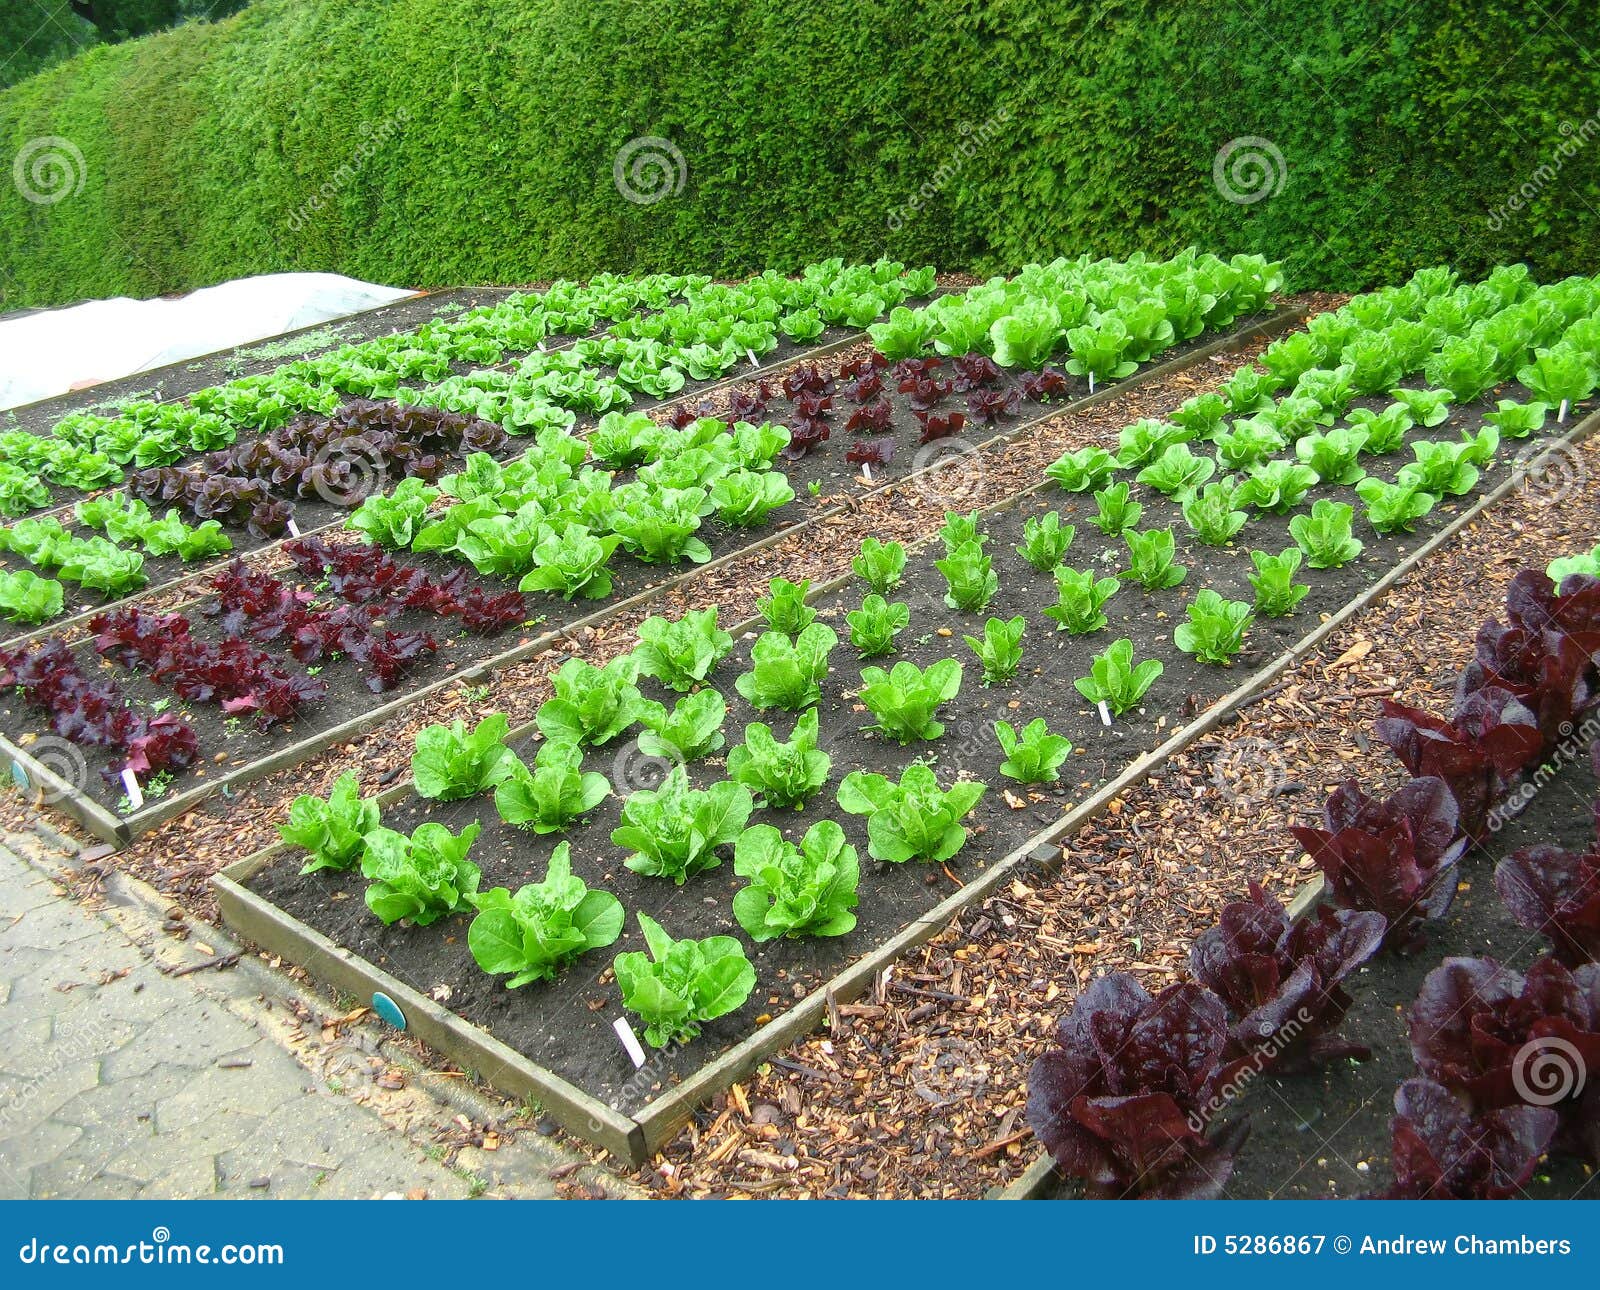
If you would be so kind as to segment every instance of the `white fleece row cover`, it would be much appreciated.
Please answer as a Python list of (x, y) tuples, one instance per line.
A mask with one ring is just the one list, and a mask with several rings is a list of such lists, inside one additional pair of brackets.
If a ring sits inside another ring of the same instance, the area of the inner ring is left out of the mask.
[(124, 297), (92, 301), (0, 322), (0, 411), (330, 321), (417, 294), (411, 290), (386, 287), (328, 273), (284, 273), (238, 279), (173, 298), (135, 299)]

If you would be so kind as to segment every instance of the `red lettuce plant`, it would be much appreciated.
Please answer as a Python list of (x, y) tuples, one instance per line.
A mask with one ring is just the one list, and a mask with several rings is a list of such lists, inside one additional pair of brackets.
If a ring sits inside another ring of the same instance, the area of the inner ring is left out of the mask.
[(1391, 1121), (1394, 1184), (1386, 1194), (1390, 1199), (1500, 1199), (1513, 1196), (1528, 1182), (1555, 1133), (1559, 1117), (1546, 1107), (1512, 1106), (1475, 1117), (1447, 1088), (1427, 1079), (1411, 1079), (1401, 1085), (1395, 1096), (1395, 1115)]
[(956, 373), (953, 382), (955, 392), (964, 393), (998, 384), (1002, 378), (1002, 371), (991, 358), (981, 353), (975, 353), (954, 358), (951, 363)]
[(1225, 906), (1218, 924), (1196, 938), (1190, 954), (1190, 973), (1227, 1005), (1231, 1018), (1229, 1058), (1246, 1058), (1257, 1068), (1296, 1074), (1340, 1058), (1366, 1059), (1371, 1051), (1334, 1035), (1353, 1002), (1340, 984), (1380, 949), (1388, 926), (1382, 914), (1371, 911), (1319, 909), (1315, 916), (1292, 921), (1280, 901), (1252, 882), (1248, 899)]
[(828, 388), (829, 379), (816, 364), (804, 364), (794, 369), (784, 377), (781, 383), (783, 392), (788, 399), (796, 401), (803, 395), (819, 396)]
[(967, 396), (967, 407), (970, 418), (982, 424), (993, 425), (1001, 419), (1014, 414), (1020, 397), (1016, 390), (1003, 391), (991, 389), (975, 388)]
[(1555, 957), (1572, 967), (1600, 960), (1600, 845), (1579, 853), (1546, 843), (1523, 848), (1500, 861), (1495, 873), (1495, 886), (1507, 911), (1522, 928), (1550, 937)]
[(880, 373), (873, 369), (841, 385), (840, 390), (848, 399), (858, 404), (867, 403), (878, 398), (883, 391), (883, 381)]
[(898, 388), (901, 393), (908, 396), (909, 405), (914, 412), (932, 411), (952, 392), (952, 382), (930, 378), (909, 377), (899, 382)]
[(1083, 992), (1058, 1028), (1058, 1046), (1038, 1058), (1030, 1071), (1027, 1120), (1063, 1173), (1082, 1180), (1094, 1194), (1173, 1198), (1217, 1196), (1232, 1172), (1232, 1153), (1243, 1136), (1242, 1126), (1223, 1126), (1207, 1136), (1203, 1109), (1214, 1103), (1216, 1089), (1232, 1072), (1222, 1063), (1229, 1036), (1223, 1001), (1200, 985), (1172, 985), (1153, 999), (1129, 974), (1116, 973), (1097, 979)]
[(896, 442), (891, 435), (873, 438), (859, 438), (853, 441), (846, 453), (846, 460), (853, 463), (876, 464), (887, 464), (892, 457)]
[(1445, 781), (1433, 776), (1412, 780), (1386, 800), (1367, 795), (1353, 779), (1331, 793), (1324, 807), (1324, 829), (1294, 827), (1291, 831), (1323, 873), (1332, 901), (1337, 908), (1377, 911), (1388, 921), (1387, 946), (1404, 952), (1420, 947), (1423, 937), (1416, 922), (1440, 918), (1448, 909), (1455, 895), (1455, 865), (1467, 845), (1458, 828), (1458, 809)]
[(886, 398), (879, 397), (873, 401), (860, 405), (851, 412), (845, 426), (847, 432), (859, 434), (881, 434), (889, 432), (892, 427), (892, 406)]
[(943, 413), (920, 411), (915, 413), (923, 427), (919, 437), (919, 443), (925, 444), (941, 439), (958, 435), (965, 426), (966, 418), (964, 414), (958, 411)]
[(1018, 387), (1023, 398), (1036, 402), (1046, 402), (1066, 395), (1070, 389), (1067, 377), (1060, 371), (1047, 367), (1037, 372), (1027, 372), (1021, 376)]

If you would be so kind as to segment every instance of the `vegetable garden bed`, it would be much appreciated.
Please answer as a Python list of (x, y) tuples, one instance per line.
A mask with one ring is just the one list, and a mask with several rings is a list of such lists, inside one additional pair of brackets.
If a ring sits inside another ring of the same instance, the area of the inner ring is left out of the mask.
[[(1516, 479), (1507, 479), (1482, 503), (1450, 521), (1428, 520), (1438, 534), (1363, 592), (1361, 584), (1408, 543), (1377, 544), (1360, 562), (1318, 576), (1330, 586), (1325, 604), (1342, 608), (1213, 703), (1216, 674), (1174, 652), (1167, 633), (1180, 602), (1125, 589), (1106, 610), (1123, 615), (1118, 627), (1173, 669), (1145, 705), (1204, 714), (1168, 734), (1166, 716), (1119, 719), (1107, 730), (1088, 708), (1064, 712), (1056, 693), (1086, 672), (1091, 648), (1041, 638), (1049, 622), (1033, 617), (1023, 638), (1024, 660), (1040, 670), (1013, 694), (979, 692), (972, 658), (967, 683), (946, 709), (947, 723), (962, 742), (927, 746), (944, 769), (998, 761), (987, 719), (1049, 713), (1052, 731), (1071, 735), (1085, 753), (1068, 761), (1070, 787), (1002, 798), (997, 780), (974, 815), (974, 835), (955, 863), (968, 881), (941, 900), (939, 872), (896, 866), (864, 879), (857, 930), (839, 944), (779, 942), (756, 952), (761, 987), (736, 1015), (709, 1024), (706, 1038), (689, 1050), (668, 1050), (635, 1077), (599, 1012), (615, 994), (604, 975), (578, 970), (526, 1001), (477, 975), (456, 926), (453, 942), (426, 930), (386, 931), (367, 915), (348, 876), (296, 876), (291, 855), (275, 848), (228, 871), (217, 882), (225, 916), (258, 942), (359, 993), (384, 989), (420, 1015), (419, 1035), (512, 1092), (538, 1095), (569, 1128), (637, 1159), (660, 1144), (696, 1104), (814, 1023), (829, 1007), (853, 997), (900, 955), (1050, 842), (1074, 830), (1112, 798), (1217, 723)], [(607, 841), (610, 803), (569, 835), (575, 869), (662, 919), (674, 933), (728, 928), (726, 871), (656, 894), (623, 869)], [(838, 658), (824, 690), (822, 745), (838, 765), (899, 772), (914, 753), (855, 734), (870, 718), (851, 709), (854, 666)], [(986, 518), (997, 565), (1004, 556), (999, 613), (1040, 606), (1026, 566), (1009, 549), (1029, 516), (1061, 505), (1063, 495), (1049, 492), (999, 508)], [(488, 882), (538, 878), (545, 846), (524, 851), (483, 802), (428, 812), (455, 828), (475, 819), (487, 826), (479, 855)], [(915, 643), (904, 652), (919, 661), (968, 655), (958, 638), (979, 621), (943, 611), (938, 587), (919, 571), (910, 582)], [(410, 826), (425, 816), (401, 792), (385, 796), (384, 817)], [(832, 783), (803, 813), (775, 817), (801, 826), (832, 810)], [(1240, 574), (1225, 560), (1193, 567), (1214, 589)], [(830, 591), (819, 603), (836, 616), (854, 596)], [(749, 713), (734, 699), (730, 743)], [(1272, 622), (1275, 640), (1289, 641), (1297, 632)], [(1080, 521), (1073, 551), (1093, 533)], [(853, 821), (845, 821), (852, 841), (862, 841)]]
[[(852, 473), (840, 444), (782, 463), (796, 498), (767, 517), (773, 521), (759, 539), (710, 519), (705, 528), (710, 561), (682, 572), (618, 553), (613, 563), (614, 591), (605, 603), (540, 594), (527, 600), (535, 633), (520, 632), (509, 647), (463, 633), (449, 640), (426, 615), (404, 614), (386, 626), (399, 631), (431, 630), (443, 645), (408, 671), (391, 698), (374, 708), (355, 668), (334, 662), (323, 679), (335, 688), (330, 700), (262, 734), (207, 710), (197, 724), (203, 765), (169, 783), (171, 794), (137, 809), (125, 801), (109, 752), (92, 756), (86, 784), (67, 793), (51, 789), (53, 802), (104, 839), (123, 844), (223, 787), (245, 783), (362, 733), (401, 707), (440, 687), (485, 674), (549, 649), (581, 627), (614, 616), (803, 529), (841, 515), (848, 507), (815, 494), (809, 486)], [(980, 445), (962, 438), (956, 451), (963, 456), (1023, 435), (1039, 422), (1089, 407), (1143, 382), (1157, 380), (1264, 335), (1277, 335), (1301, 316), (1294, 310), (1281, 310), (1216, 340), (1190, 342), (1174, 357), (1066, 403), (1048, 402), (1037, 415), (1017, 422), (1008, 414)], [(515, 583), (490, 581), (464, 565), (434, 556), (403, 555), (402, 562), (440, 579), (455, 574), (486, 594), (509, 592)], [(123, 607), (155, 606), (167, 613), (195, 611), (207, 600), (171, 596), (172, 590), (204, 590), (203, 573), (181, 583), (120, 602)], [(22, 749), (36, 721), (15, 693), (0, 708), (0, 732)], [(890, 464), (869, 487), (874, 491), (908, 484), (908, 480), (948, 468), (940, 459), (925, 465), (901, 456), (909, 476)], [(118, 676), (129, 698), (142, 709), (171, 697), (140, 679)], [(250, 564), (282, 575), (280, 542)], [(898, 391), (881, 396), (896, 410), (896, 419), (915, 423)], [(36, 784), (51, 782), (32, 758), (17, 758)], [(720, 383), (734, 398), (753, 384), (748, 380)], [(312, 539), (330, 536), (340, 525), (331, 524), (311, 532)], [(310, 594), (316, 579), (297, 584)], [(801, 367), (811, 367), (815, 355), (806, 355)]]

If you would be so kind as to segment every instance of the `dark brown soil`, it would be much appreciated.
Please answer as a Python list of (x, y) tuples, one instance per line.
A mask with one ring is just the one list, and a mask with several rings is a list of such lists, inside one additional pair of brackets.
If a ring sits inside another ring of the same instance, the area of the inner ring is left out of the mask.
[[(1291, 619), (1258, 621), (1238, 663), (1228, 669), (1202, 664), (1176, 650), (1171, 634), (1193, 592), (1207, 585), (1230, 599), (1250, 599), (1248, 546), (1212, 549), (1180, 541), (1180, 559), (1191, 568), (1184, 585), (1149, 596), (1130, 581), (1107, 606), (1109, 628), (1087, 638), (1058, 633), (1040, 610), (1055, 600), (1052, 577), (1033, 570), (1014, 553), (1024, 518), (1055, 508), (1079, 526), (1067, 563), (1111, 571), (1125, 567), (1124, 548), (1088, 523), (1089, 499), (1052, 490), (986, 521), (1001, 588), (983, 616), (947, 610), (932, 550), (917, 552), (895, 597), (910, 605), (912, 617), (897, 655), (923, 666), (941, 657), (959, 657), (967, 667), (962, 693), (942, 712), (947, 734), (935, 744), (906, 748), (858, 734), (872, 720), (853, 702), (859, 667), (846, 640), (837, 648), (821, 706), (822, 743), (836, 762), (831, 782), (805, 810), (773, 819), (795, 838), (815, 819), (839, 815), (833, 797), (843, 773), (860, 766), (897, 776), (917, 756), (935, 758), (946, 783), (957, 775), (989, 781), (991, 790), (972, 817), (975, 835), (951, 867), (953, 874), (975, 874), (1054, 822), (1080, 799), (1308, 631), (1317, 618), (1342, 606), (1422, 539), (1362, 533), (1368, 544), (1358, 560), (1342, 570), (1302, 571), (1313, 590)], [(422, 990), (447, 987), (450, 1006), (516, 1048), (625, 1110), (636, 1107), (650, 1091), (629, 1084), (630, 1068), (608, 1027), (617, 1007), (614, 990), (602, 979), (607, 953), (555, 983), (509, 993), (478, 973), (465, 948), (462, 918), (442, 933), (382, 927), (361, 905), (359, 876), (296, 876), (297, 861), (270, 867), (256, 882), (263, 895)], [(864, 866), (858, 929), (837, 941), (786, 943), (754, 951), (761, 986), (743, 1010), (708, 1027), (700, 1043), (660, 1057), (654, 1067), (666, 1084), (683, 1077), (749, 1033), (761, 1015), (775, 1014), (950, 893), (947, 879), (923, 866), (876, 866)], [(643, 907), (678, 936), (735, 931), (728, 903), (739, 885), (726, 866), (675, 888), (628, 873), (608, 839), (619, 807), (611, 798), (587, 825), (569, 831), (576, 869), (592, 884), (610, 887), (630, 912)], [(557, 838), (531, 839), (501, 825), (490, 802), (398, 807), (385, 823), (407, 830), (430, 818), (457, 830), (476, 819), (485, 827), (475, 851), (488, 885), (516, 885), (539, 876)], [(1139, 709), (1106, 727), (1072, 687), (1095, 653), (1120, 635), (1132, 639), (1137, 658), (1159, 657), (1166, 669)], [(991, 724), (999, 716), (1019, 727), (1038, 715), (1077, 746), (1059, 787), (1029, 792), (999, 777)], [(984, 616), (1010, 617), (1027, 616), (1023, 671), (1011, 686), (984, 689), (962, 633), (979, 633)], [(743, 643), (712, 678), (730, 702), (726, 732), (735, 743), (746, 721), (761, 719), (734, 692), (732, 681), (747, 665)], [(1286, 517), (1260, 516), (1239, 536), (1271, 552), (1290, 544)], [(844, 612), (858, 604), (863, 589), (856, 584), (819, 602), (821, 613), (845, 637)], [(1171, 502), (1142, 489), (1145, 528), (1180, 523)], [(839, 818), (865, 856), (865, 831), (859, 818)], [(616, 754), (603, 749), (589, 757), (589, 769), (611, 770)], [(721, 766), (702, 762), (693, 771), (699, 784), (721, 777)], [(1457, 508), (1430, 515), (1419, 528), (1438, 528)], [(767, 723), (785, 735), (793, 721), (780, 715)]]

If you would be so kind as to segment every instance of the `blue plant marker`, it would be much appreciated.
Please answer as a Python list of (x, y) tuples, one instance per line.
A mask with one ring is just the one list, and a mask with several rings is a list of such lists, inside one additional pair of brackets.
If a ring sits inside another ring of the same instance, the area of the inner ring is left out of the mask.
[(372, 1005), (374, 1013), (382, 1020), (399, 1030), (404, 1031), (407, 1027), (407, 1020), (399, 1005), (383, 991), (375, 991), (372, 996)]
[(18, 788), (24, 792), (29, 792), (32, 786), (27, 771), (20, 761), (12, 760), (11, 765), (11, 775)]

